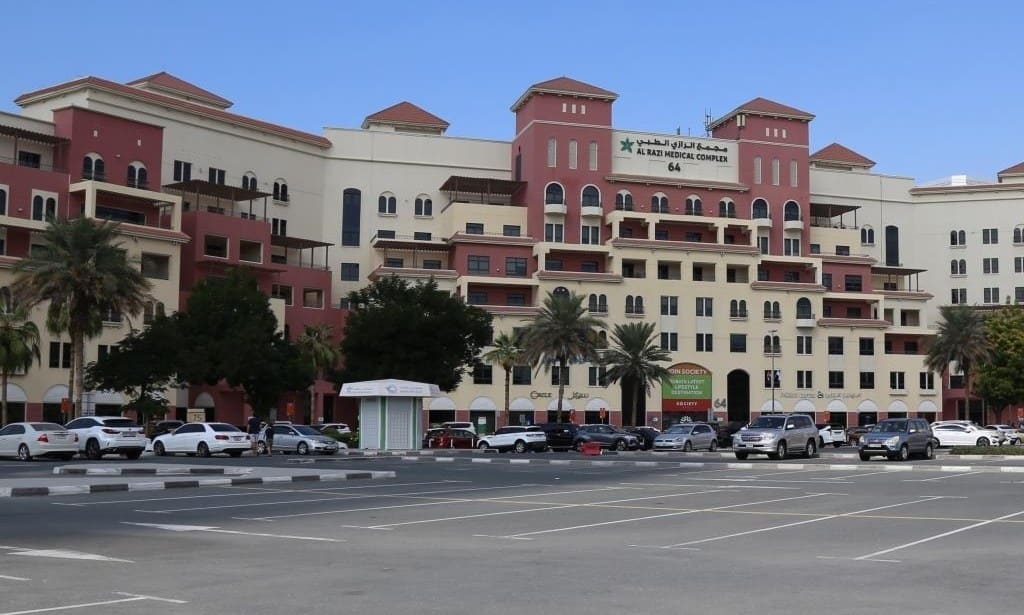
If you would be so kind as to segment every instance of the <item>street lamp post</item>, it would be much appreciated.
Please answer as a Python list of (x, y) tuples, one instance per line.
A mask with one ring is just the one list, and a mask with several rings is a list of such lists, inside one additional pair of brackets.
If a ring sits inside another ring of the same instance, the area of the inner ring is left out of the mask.
[(775, 365), (775, 353), (774, 338), (778, 331), (777, 329), (769, 330), (769, 348), (771, 359), (770, 388), (771, 386), (771, 413), (775, 413), (776, 409), (775, 404), (776, 374)]

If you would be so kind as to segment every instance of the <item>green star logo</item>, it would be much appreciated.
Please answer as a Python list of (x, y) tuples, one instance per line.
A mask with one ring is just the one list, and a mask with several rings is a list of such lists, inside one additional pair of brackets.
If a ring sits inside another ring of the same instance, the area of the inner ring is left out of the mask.
[(621, 147), (620, 151), (626, 151), (633, 154), (633, 146), (635, 142), (631, 140), (627, 137), (627, 139), (619, 141)]

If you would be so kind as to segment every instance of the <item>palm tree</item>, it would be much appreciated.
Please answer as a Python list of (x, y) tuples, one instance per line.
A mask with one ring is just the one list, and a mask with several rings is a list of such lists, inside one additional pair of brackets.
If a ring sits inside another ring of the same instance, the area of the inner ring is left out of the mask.
[(514, 367), (523, 363), (524, 350), (516, 339), (504, 332), (496, 337), (493, 342), (494, 348), (483, 355), (484, 360), (498, 364), (504, 371), (505, 376), (504, 387), (504, 402), (505, 416), (507, 425), (510, 407), (510, 378), (511, 372)]
[(7, 388), (9, 377), (13, 372), (26, 371), (31, 368), (33, 361), (39, 362), (41, 358), (40, 351), (40, 336), (38, 328), (30, 319), (30, 309), (15, 299), (7, 286), (0, 289), (0, 388), (0, 408), (0, 426), (8, 423), (8, 405)]
[(981, 313), (965, 305), (939, 307), (942, 320), (938, 325), (937, 334), (928, 351), (925, 362), (927, 369), (941, 373), (949, 369), (950, 363), (955, 363), (964, 376), (966, 407), (968, 414), (971, 395), (971, 372), (976, 366), (987, 361), (991, 356), (991, 349), (985, 334), (984, 318)]
[(80, 217), (73, 219), (54, 218), (41, 234), (45, 248), (40, 254), (31, 254), (19, 263), (16, 269), (17, 277), (13, 286), (16, 295), (24, 299), (29, 306), (49, 301), (48, 322), (58, 323), (66, 318), (66, 327), (72, 342), (73, 404), (76, 413), (81, 411), (81, 399), (84, 388), (84, 347), (86, 338), (95, 337), (102, 329), (102, 314), (114, 311), (125, 315), (142, 311), (150, 285), (137, 266), (128, 260), (125, 249), (117, 239), (117, 224)]
[(584, 306), (585, 296), (574, 294), (555, 294), (548, 292), (542, 307), (525, 331), (523, 338), (524, 357), (529, 364), (539, 364), (547, 372), (554, 364), (559, 370), (557, 406), (558, 410), (557, 421), (562, 422), (562, 413), (566, 375), (570, 363), (597, 361), (604, 342), (598, 334), (598, 329), (604, 329), (603, 321), (588, 315)]
[(306, 325), (302, 335), (297, 338), (296, 344), (308, 362), (312, 365), (316, 378), (309, 388), (310, 398), (310, 421), (316, 421), (316, 408), (320, 407), (315, 389), (317, 380), (322, 380), (325, 370), (335, 365), (341, 356), (340, 347), (332, 341), (333, 333), (332, 328), (329, 324)]
[(649, 395), (653, 384), (667, 378), (669, 374), (668, 369), (658, 363), (671, 361), (670, 353), (655, 343), (655, 324), (642, 322), (615, 326), (611, 335), (611, 347), (603, 353), (602, 361), (610, 367), (605, 375), (609, 383), (632, 381), (632, 389), (631, 424), (636, 425), (636, 415), (639, 404), (641, 391)]

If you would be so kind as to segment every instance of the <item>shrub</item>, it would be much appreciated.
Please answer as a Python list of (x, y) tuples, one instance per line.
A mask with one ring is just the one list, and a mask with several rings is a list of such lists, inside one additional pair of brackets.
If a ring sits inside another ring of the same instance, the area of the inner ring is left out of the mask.
[(344, 434), (332, 429), (327, 429), (322, 432), (325, 436), (333, 438), (338, 441), (343, 443), (350, 448), (358, 448), (359, 444), (359, 434), (357, 431)]
[(1024, 455), (1024, 447), (1007, 445), (1005, 446), (986, 446), (982, 447), (974, 446), (956, 446), (951, 449), (951, 454), (956, 455), (988, 455), (1011, 456), (1020, 456)]

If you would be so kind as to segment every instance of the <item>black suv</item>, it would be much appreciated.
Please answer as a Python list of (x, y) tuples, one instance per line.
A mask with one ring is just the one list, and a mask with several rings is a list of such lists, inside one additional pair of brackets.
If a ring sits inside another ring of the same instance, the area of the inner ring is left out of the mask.
[(575, 447), (578, 440), (579, 432), (579, 425), (572, 423), (548, 423), (538, 425), (546, 434), (548, 446), (553, 450), (568, 450)]

